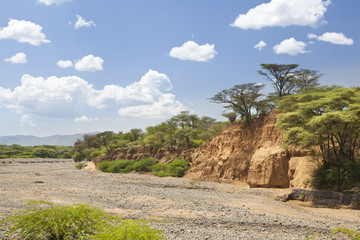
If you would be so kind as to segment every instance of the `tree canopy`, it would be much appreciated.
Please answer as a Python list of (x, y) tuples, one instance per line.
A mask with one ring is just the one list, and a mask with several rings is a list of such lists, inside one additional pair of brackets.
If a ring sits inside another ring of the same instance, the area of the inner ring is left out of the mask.
[(348, 162), (355, 162), (360, 145), (360, 88), (325, 87), (321, 87), (307, 93), (291, 95), (284, 97), (278, 102), (281, 113), (279, 116), (278, 126), (285, 131), (285, 139), (287, 143), (309, 148), (314, 147), (318, 147), (325, 168), (336, 167), (337, 175), (336, 183), (338, 192), (342, 187), (342, 180), (346, 171), (345, 167)]

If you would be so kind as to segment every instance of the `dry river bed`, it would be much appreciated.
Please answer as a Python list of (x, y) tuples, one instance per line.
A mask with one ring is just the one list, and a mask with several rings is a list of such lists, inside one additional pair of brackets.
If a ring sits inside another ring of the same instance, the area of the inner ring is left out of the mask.
[[(305, 239), (311, 237), (315, 239), (346, 239), (339, 235), (330, 237), (326, 236), (331, 230), (340, 227), (344, 227), (360, 231), (360, 210), (317, 208), (305, 206), (300, 202), (291, 201), (284, 203), (275, 201), (273, 197), (290, 192), (290, 189), (249, 189), (244, 185), (194, 181), (190, 179), (162, 178), (148, 175), (132, 174), (113, 174), (94, 171), (76, 170), (73, 160), (53, 159), (8, 159), (0, 161), (0, 219), (11, 214), (20, 209), (27, 200), (46, 200), (61, 204), (68, 205), (76, 203), (90, 204), (130, 219), (164, 219), (168, 221), (153, 222), (151, 227), (164, 230), (166, 239), (293, 239)], [(3, 233), (0, 230), (0, 238)]]

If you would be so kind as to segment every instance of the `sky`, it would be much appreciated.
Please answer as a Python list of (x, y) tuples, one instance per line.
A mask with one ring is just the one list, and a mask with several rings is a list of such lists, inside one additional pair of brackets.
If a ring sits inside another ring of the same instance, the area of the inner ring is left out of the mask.
[(323, 74), (320, 83), (324, 85), (339, 85), (350, 87), (360, 85), (360, 61), (359, 0), (225, 0), (105, 0), (0, 0), (0, 130), (0, 136), (21, 135), (47, 136), (57, 134), (69, 134), (108, 131), (116, 132), (156, 125), (183, 111), (203, 116), (209, 116), (221, 121), (227, 120), (221, 116), (224, 109), (220, 104), (210, 103), (209, 98), (224, 89), (229, 89), (235, 85), (252, 82), (265, 84), (264, 94), (273, 91), (270, 83), (257, 73), (262, 63), (299, 64), (299, 68), (316, 70)]

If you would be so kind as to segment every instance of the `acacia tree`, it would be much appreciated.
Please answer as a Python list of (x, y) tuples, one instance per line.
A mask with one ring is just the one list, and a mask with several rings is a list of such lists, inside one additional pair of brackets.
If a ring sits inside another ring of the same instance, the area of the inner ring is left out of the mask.
[(296, 87), (296, 83), (293, 70), (297, 68), (300, 65), (294, 64), (261, 64), (262, 70), (259, 70), (258, 73), (263, 76), (269, 81), (270, 81), (275, 89), (277, 94), (280, 98), (283, 96), (291, 94), (292, 92)]
[(210, 98), (210, 102), (217, 103), (226, 104), (224, 107), (231, 110), (239, 115), (241, 119), (251, 120), (254, 110), (257, 116), (261, 109), (261, 103), (260, 99), (263, 95), (259, 92), (265, 86), (261, 84), (251, 83), (245, 83), (247, 84), (236, 85), (232, 88), (223, 90), (214, 96)]
[(308, 90), (319, 85), (319, 79), (322, 75), (323, 74), (319, 74), (318, 71), (306, 69), (295, 70), (294, 74), (296, 86), (296, 92), (303, 92)]
[(281, 129), (285, 130), (285, 134), (284, 138), (287, 143), (309, 148), (318, 147), (322, 159), (322, 163), (325, 168), (336, 167), (336, 183), (338, 192), (342, 190), (342, 180), (346, 174), (345, 164), (349, 162), (357, 162), (356, 155), (359, 151), (360, 143), (360, 88), (323, 87), (307, 93), (286, 96), (279, 101), (279, 108), (281, 112), (279, 116), (278, 125)]

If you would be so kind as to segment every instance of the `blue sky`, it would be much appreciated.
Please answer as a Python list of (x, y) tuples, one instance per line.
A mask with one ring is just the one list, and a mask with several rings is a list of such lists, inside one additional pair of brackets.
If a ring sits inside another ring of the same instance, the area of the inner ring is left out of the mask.
[(41, 136), (92, 132), (110, 130), (115, 132), (155, 125), (184, 110), (203, 116), (209, 116), (221, 120), (222, 107), (207, 100), (215, 94), (236, 84), (251, 82), (266, 84), (265, 93), (272, 90), (270, 84), (257, 73), (261, 63), (298, 64), (303, 68), (316, 70), (324, 74), (320, 82), (328, 85), (359, 86), (360, 81), (359, 16), (360, 0), (296, 0), (229, 0), (225, 1), (205, 0), (126, 0), (0, 0), (0, 99), (1, 123), (0, 136), (22, 134)]

